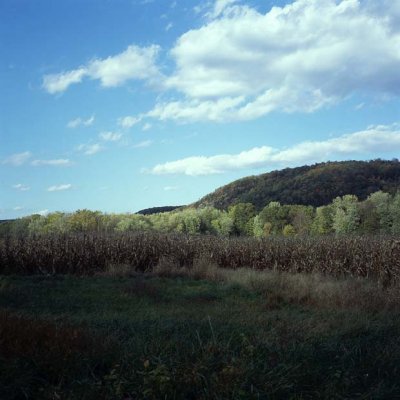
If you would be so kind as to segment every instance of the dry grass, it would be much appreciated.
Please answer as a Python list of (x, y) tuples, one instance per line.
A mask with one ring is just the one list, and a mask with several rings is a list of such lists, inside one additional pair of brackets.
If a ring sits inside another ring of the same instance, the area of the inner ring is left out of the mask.
[(170, 258), (161, 260), (159, 264), (152, 270), (152, 275), (171, 278), (180, 277), (185, 277), (190, 279), (215, 281), (227, 284), (235, 284), (264, 295), (270, 308), (281, 307), (287, 304), (298, 304), (321, 308), (358, 309), (371, 312), (378, 312), (395, 311), (399, 309), (400, 301), (400, 286), (392, 286), (384, 289), (379, 283), (363, 278), (336, 278), (316, 273), (291, 273), (275, 271), (259, 271), (248, 268), (228, 269), (219, 267), (206, 256), (195, 259), (193, 265), (188, 267), (180, 267)]
[(373, 312), (395, 311), (400, 306), (400, 289), (397, 285), (389, 288), (382, 288), (378, 283), (361, 278), (346, 278), (338, 279), (316, 273), (307, 274), (301, 273), (296, 274), (273, 271), (257, 271), (244, 268), (233, 271), (225, 271), (225, 281), (242, 285), (247, 288), (263, 293), (271, 305), (281, 305), (285, 303), (307, 305), (320, 308), (331, 308), (360, 309)]
[(172, 257), (165, 257), (161, 258), (158, 264), (152, 269), (152, 275), (163, 277), (175, 278), (178, 277), (184, 277), (196, 280), (225, 281), (225, 271), (221, 268), (207, 256), (199, 256), (193, 260), (193, 265), (180, 267)]

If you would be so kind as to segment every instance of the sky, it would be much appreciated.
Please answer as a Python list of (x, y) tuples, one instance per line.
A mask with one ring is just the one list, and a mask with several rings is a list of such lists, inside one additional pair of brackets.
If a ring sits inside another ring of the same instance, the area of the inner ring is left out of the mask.
[(83, 208), (111, 213), (134, 212), (147, 207), (190, 204), (215, 189), (236, 179), (273, 170), (327, 161), (345, 160), (394, 159), (400, 155), (400, 0), (90, 0), (2, 0), (0, 4), (0, 219), (58, 211), (70, 212)]

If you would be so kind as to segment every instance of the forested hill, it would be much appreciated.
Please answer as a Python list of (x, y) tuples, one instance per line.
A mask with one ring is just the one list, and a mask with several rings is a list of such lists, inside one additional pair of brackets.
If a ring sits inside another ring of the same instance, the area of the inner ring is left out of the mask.
[(392, 161), (375, 160), (371, 161), (356, 161), (328, 162), (294, 168), (289, 168), (260, 175), (243, 178), (224, 186), (207, 195), (194, 204), (195, 207), (208, 205), (223, 209), (240, 202), (250, 202), (259, 210), (272, 201), (278, 201), (282, 204), (293, 204), (319, 206), (329, 204), (334, 198), (347, 194), (354, 194), (361, 200), (366, 199), (369, 194), (381, 190), (386, 192), (393, 193), (400, 189), (400, 163), (397, 159)]
[(146, 208), (135, 213), (137, 214), (146, 215), (150, 215), (160, 213), (173, 211), (178, 209), (182, 207), (183, 206), (161, 206), (163, 207), (158, 207)]

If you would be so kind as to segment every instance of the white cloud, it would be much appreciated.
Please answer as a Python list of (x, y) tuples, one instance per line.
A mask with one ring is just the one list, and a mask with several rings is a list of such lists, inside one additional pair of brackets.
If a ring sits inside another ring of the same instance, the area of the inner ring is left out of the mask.
[(172, 22), (171, 22), (167, 24), (165, 28), (165, 32), (166, 30), (167, 32), (171, 29), (172, 29), (174, 25), (173, 24)]
[(79, 117), (75, 119), (68, 122), (67, 127), (70, 128), (75, 128), (81, 126), (91, 126), (93, 123), (95, 119), (95, 116), (93, 115), (87, 119), (86, 120)]
[(20, 211), (24, 209), (24, 207), (20, 206), (16, 206), (12, 209), (15, 211)]
[(188, 31), (179, 37), (168, 53), (175, 65), (169, 76), (163, 76), (156, 64), (160, 49), (157, 45), (142, 47), (132, 45), (120, 54), (102, 59), (95, 59), (73, 70), (44, 77), (43, 86), (51, 93), (61, 92), (84, 78), (99, 80), (104, 87), (119, 86), (132, 79), (158, 84), (158, 88), (174, 93), (175, 98), (166, 102), (157, 102), (148, 113), (138, 116), (130, 116), (119, 119), (120, 127), (129, 128), (141, 121), (143, 117), (184, 122), (207, 121), (219, 122), (256, 119), (274, 111), (290, 113), (297, 112), (313, 112), (324, 107), (328, 107), (354, 95), (360, 95), (364, 98), (389, 98), (400, 95), (400, 0), (294, 0), (285, 6), (273, 7), (268, 12), (261, 12), (242, 1), (230, 0), (203, 1), (196, 10), (207, 13), (202, 26)]
[(244, 98), (240, 97), (230, 98), (226, 97), (221, 99), (216, 100), (200, 101), (196, 99), (185, 101), (175, 101), (167, 103), (161, 103), (156, 105), (154, 109), (147, 113), (147, 117), (151, 117), (161, 120), (173, 120), (187, 122), (192, 122), (205, 120), (216, 121), (222, 121), (230, 117), (230, 115), (234, 112), (236, 107), (243, 102)]
[(130, 128), (140, 122), (143, 119), (140, 117), (131, 116), (127, 116), (118, 119), (118, 123), (121, 127), (126, 128)]
[(84, 67), (80, 67), (80, 68), (73, 70), (56, 74), (46, 75), (43, 79), (43, 86), (49, 94), (53, 94), (65, 91), (69, 86), (76, 83), (80, 83), (87, 74), (87, 69)]
[(68, 190), (72, 188), (72, 185), (70, 184), (62, 184), (58, 185), (54, 185), (47, 188), (48, 193), (49, 192), (62, 191)]
[(245, 168), (261, 166), (266, 162), (273, 153), (274, 149), (270, 147), (265, 146), (258, 148), (254, 148), (248, 151), (244, 151), (235, 155), (226, 154), (209, 157), (201, 156), (195, 156), (186, 158), (179, 160), (156, 165), (150, 172), (157, 175), (168, 174), (183, 174), (192, 176), (201, 175), (206, 175), (222, 173), (228, 170), (242, 169)]
[(122, 133), (120, 133), (108, 131), (109, 132), (103, 132), (99, 134), (99, 136), (102, 140), (110, 142), (114, 142), (119, 141), (122, 137)]
[(148, 123), (145, 123), (142, 128), (142, 131), (147, 131), (151, 129), (152, 128), (152, 124)]
[(26, 185), (19, 183), (20, 184), (16, 184), (12, 186), (15, 189), (21, 191), (29, 191), (30, 189), (30, 187)]
[(44, 160), (40, 160), (36, 159), (38, 160), (33, 160), (31, 163), (31, 165), (36, 166), (70, 166), (74, 163), (68, 159), (60, 159)]
[(400, 151), (400, 125), (390, 126), (371, 126), (365, 130), (322, 141), (313, 141), (303, 142), (284, 149), (278, 149), (267, 146), (258, 147), (236, 154), (225, 154), (208, 157), (202, 156), (195, 156), (157, 165), (147, 172), (158, 175), (166, 174), (205, 175), (222, 173), (228, 171), (250, 168), (257, 168), (278, 165), (287, 165), (309, 163), (329, 160), (333, 156), (351, 156), (363, 154), (393, 152)]
[(41, 210), (34, 213), (34, 214), (38, 214), (39, 215), (44, 216), (48, 215), (50, 211), (47, 209), (43, 209), (45, 210)]
[(131, 44), (126, 50), (119, 54), (102, 59), (95, 59), (91, 61), (86, 65), (82, 66), (77, 69), (56, 74), (46, 75), (43, 79), (43, 86), (45, 90), (52, 94), (65, 91), (70, 85), (81, 82), (84, 77), (100, 81), (103, 87), (113, 87), (118, 86), (132, 79), (153, 81), (161, 79), (161, 75), (155, 63), (157, 57), (160, 50), (159, 46), (153, 45), (146, 47), (139, 47)]
[(150, 130), (153, 125), (148, 122), (146, 122), (142, 127), (142, 131), (146, 131)]
[(104, 148), (101, 144), (97, 143), (93, 143), (95, 144), (82, 144), (77, 147), (77, 150), (81, 152), (86, 155), (93, 155), (103, 150)]
[(133, 146), (135, 148), (143, 148), (148, 147), (153, 144), (153, 141), (151, 140), (144, 140), (146, 141), (142, 141), (138, 143)]
[(222, 103), (224, 99), (241, 98), (242, 102), (228, 109), (222, 108), (210, 118), (207, 114), (198, 113), (199, 117), (213, 121), (254, 119), (274, 111), (293, 112), (311, 112), (342, 100), (356, 93), (378, 97), (382, 95), (396, 96), (400, 95), (400, 17), (398, 1), (385, 1), (385, 6), (373, 6), (374, 2), (354, 0), (298, 0), (283, 7), (274, 7), (264, 14), (248, 6), (233, 5), (232, 0), (215, 1), (211, 17), (216, 18), (199, 28), (188, 31), (179, 38), (171, 52), (176, 64), (176, 71), (164, 82), (167, 88), (178, 90), (186, 96), (186, 100), (158, 105), (150, 114), (155, 118), (193, 120), (193, 112), (188, 112), (188, 107), (197, 101), (197, 108), (208, 107), (210, 100)]
[(2, 161), (3, 164), (7, 164), (15, 166), (20, 166), (24, 164), (32, 157), (32, 153), (28, 151), (24, 151), (26, 152), (18, 153), (11, 155)]
[(178, 190), (178, 186), (166, 186), (162, 189), (165, 191), (174, 191)]
[(216, 0), (212, 8), (212, 10), (207, 13), (206, 16), (207, 17), (211, 19), (214, 19), (222, 15), (225, 11), (229, 11), (230, 8), (233, 4), (238, 2), (238, 0)]

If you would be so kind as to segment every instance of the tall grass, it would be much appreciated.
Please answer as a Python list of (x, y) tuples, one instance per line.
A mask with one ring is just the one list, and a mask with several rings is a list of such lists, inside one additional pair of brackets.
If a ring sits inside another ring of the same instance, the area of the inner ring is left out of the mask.
[(385, 286), (398, 282), (400, 278), (400, 240), (392, 237), (306, 237), (261, 239), (249, 238), (224, 238), (212, 236), (190, 236), (154, 233), (135, 233), (133, 234), (102, 234), (27, 237), (19, 238), (5, 238), (0, 240), (0, 274), (91, 274), (107, 270), (111, 265), (122, 265), (133, 271), (150, 271), (160, 264), (160, 260), (171, 260), (175, 268), (192, 266), (196, 259), (205, 257), (214, 264), (222, 268), (236, 269), (244, 267), (257, 270), (271, 270), (285, 272), (319, 273), (324, 275), (362, 277), (373, 279)]

